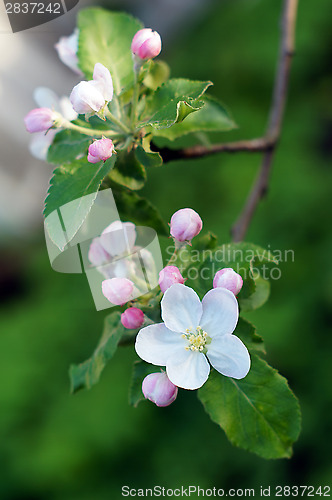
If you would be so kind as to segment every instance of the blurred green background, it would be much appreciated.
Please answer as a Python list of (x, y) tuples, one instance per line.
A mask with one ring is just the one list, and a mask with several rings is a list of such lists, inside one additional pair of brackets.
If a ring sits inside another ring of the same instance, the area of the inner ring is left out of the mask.
[[(261, 202), (246, 239), (269, 249), (294, 250), (295, 260), (281, 263), (282, 278), (273, 282), (270, 300), (263, 308), (247, 315), (265, 339), (270, 363), (289, 379), (290, 385), (299, 398), (303, 414), (303, 428), (291, 459), (266, 461), (230, 445), (222, 431), (208, 419), (194, 392), (181, 391), (175, 404), (162, 410), (146, 402), (134, 410), (126, 402), (132, 362), (137, 357), (130, 346), (120, 349), (105, 371), (99, 384), (90, 391), (69, 396), (68, 368), (70, 363), (83, 361), (92, 353), (100, 334), (105, 312), (95, 312), (85, 276), (56, 274), (49, 265), (42, 230), (26, 244), (17, 238), (2, 244), (1, 254), (0, 413), (0, 499), (99, 500), (121, 498), (121, 486), (148, 487), (159, 485), (171, 488), (192, 485), (208, 488), (255, 488), (279, 485), (331, 485), (332, 399), (331, 371), (332, 340), (331, 331), (332, 275), (330, 263), (332, 244), (331, 230), (332, 88), (331, 0), (320, 0), (319, 5), (307, 0), (301, 0), (299, 6), (296, 49), (281, 141), (275, 159), (268, 198)], [(239, 126), (238, 131), (213, 137), (216, 141), (250, 138), (262, 135), (268, 116), (278, 48), (281, 1), (215, 0), (210, 3), (194, 23), (183, 22), (183, 27), (164, 48), (162, 56), (171, 66), (173, 76), (212, 80), (215, 85), (211, 92), (227, 104)], [(192, 207), (201, 215), (206, 230), (213, 230), (222, 242), (229, 242), (229, 229), (239, 212), (260, 164), (260, 155), (240, 153), (236, 155), (223, 154), (205, 159), (169, 163), (162, 168), (150, 171), (145, 193), (159, 208), (167, 221), (178, 208)]]

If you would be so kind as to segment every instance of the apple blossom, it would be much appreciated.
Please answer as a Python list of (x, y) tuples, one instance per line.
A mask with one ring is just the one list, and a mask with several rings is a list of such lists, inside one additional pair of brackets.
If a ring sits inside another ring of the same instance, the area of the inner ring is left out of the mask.
[(112, 304), (117, 305), (122, 305), (131, 300), (134, 290), (134, 286), (133, 282), (126, 278), (113, 278), (102, 281), (102, 293)]
[(128, 329), (135, 329), (139, 328), (143, 325), (144, 321), (144, 314), (142, 310), (138, 308), (134, 307), (130, 307), (123, 312), (121, 316), (121, 322), (124, 327)]
[(78, 29), (75, 29), (73, 33), (69, 36), (65, 37), (61, 37), (58, 42), (54, 46), (56, 50), (61, 61), (72, 70), (79, 75), (83, 75), (82, 71), (78, 68), (78, 59), (77, 55), (78, 47), (78, 36), (79, 34)]
[(112, 100), (113, 96), (113, 85), (111, 76), (109, 70), (100, 63), (96, 63), (94, 69), (93, 80), (86, 81), (82, 81), (77, 85), (73, 89), (70, 96), (70, 100), (75, 111), (80, 114), (92, 114), (101, 111), (108, 102)]
[(159, 407), (165, 407), (169, 405), (176, 399), (178, 392), (178, 388), (172, 383), (164, 372), (158, 373), (153, 373), (146, 376), (143, 381), (142, 386), (142, 391), (146, 399), (148, 399), (154, 403)]
[(218, 271), (215, 275), (213, 282), (213, 288), (221, 287), (230, 290), (234, 295), (238, 295), (243, 285), (243, 281), (242, 277), (231, 268), (225, 268)]
[(182, 284), (173, 284), (165, 293), (161, 302), (162, 318), (164, 322), (148, 326), (140, 330), (137, 336), (135, 347), (137, 353), (144, 361), (159, 366), (166, 366), (166, 372), (172, 384), (185, 389), (197, 389), (205, 383), (209, 375), (210, 369), (209, 361), (217, 371), (226, 376), (238, 379), (245, 377), (250, 369), (250, 357), (246, 347), (239, 338), (232, 334), (238, 321), (238, 303), (233, 293), (223, 288), (216, 288), (211, 290), (204, 296), (202, 303), (194, 290)]
[(87, 158), (90, 163), (97, 163), (101, 161), (105, 161), (112, 156), (114, 150), (114, 146), (112, 140), (107, 138), (103, 138), (93, 142), (89, 147), (88, 152), (88, 156)]
[(172, 215), (170, 223), (170, 233), (177, 241), (182, 242), (188, 241), (189, 242), (196, 236), (198, 235), (202, 228), (203, 223), (200, 217), (197, 212), (190, 208), (185, 208), (179, 210)]
[(160, 288), (163, 293), (171, 286), (176, 283), (181, 283), (183, 284), (185, 280), (184, 279), (181, 274), (180, 270), (175, 266), (167, 266), (159, 272), (159, 284)]
[(154, 31), (150, 28), (146, 28), (138, 31), (134, 36), (132, 40), (131, 48), (133, 55), (138, 57), (139, 59), (144, 60), (152, 58), (158, 56), (161, 51), (161, 38), (158, 32)]

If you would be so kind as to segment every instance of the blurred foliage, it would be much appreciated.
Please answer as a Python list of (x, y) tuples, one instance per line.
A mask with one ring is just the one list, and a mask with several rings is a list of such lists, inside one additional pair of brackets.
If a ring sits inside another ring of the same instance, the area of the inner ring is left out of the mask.
[[(180, 391), (177, 401), (168, 408), (160, 409), (146, 402), (133, 409), (127, 402), (132, 362), (136, 357), (131, 347), (119, 349), (97, 386), (90, 391), (69, 395), (68, 367), (71, 362), (80, 362), (90, 355), (99, 337), (105, 314), (94, 310), (85, 276), (57, 274), (51, 270), (42, 236), (34, 246), (10, 249), (2, 257), (4, 291), (1, 306), (0, 363), (1, 384), (0, 399), (0, 455), (1, 465), (0, 498), (8, 500), (20, 499), (81, 500), (121, 498), (121, 486), (148, 487), (158, 484), (167, 487), (196, 484), (201, 487), (246, 488), (282, 484), (330, 484), (332, 471), (330, 454), (332, 397), (331, 380), (332, 338), (327, 328), (331, 320), (332, 289), (330, 216), (332, 139), (331, 58), (330, 0), (321, 0), (318, 9), (308, 0), (301, 0), (297, 30), (297, 53), (293, 64), (290, 89), (281, 142), (275, 158), (269, 195), (258, 209), (247, 239), (268, 249), (294, 250), (294, 258), (281, 263), (282, 278), (271, 282), (271, 297), (264, 307), (247, 315), (264, 337), (270, 363), (289, 379), (291, 387), (300, 399), (303, 415), (303, 429), (291, 460), (267, 461), (232, 447), (216, 425), (209, 422), (195, 393)], [(267, 119), (279, 38), (280, 2), (241, 0), (220, 2), (215, 0), (196, 26), (186, 28), (170, 48), (166, 46), (162, 56), (171, 64), (172, 76), (214, 81), (214, 96), (228, 103), (240, 129), (226, 134), (215, 134), (214, 141), (261, 136)], [(260, 155), (242, 153), (168, 164), (159, 169), (151, 169), (145, 193), (168, 220), (175, 210), (188, 206), (199, 212), (207, 229), (217, 233), (220, 242), (229, 242), (229, 229), (239, 212), (259, 165)]]

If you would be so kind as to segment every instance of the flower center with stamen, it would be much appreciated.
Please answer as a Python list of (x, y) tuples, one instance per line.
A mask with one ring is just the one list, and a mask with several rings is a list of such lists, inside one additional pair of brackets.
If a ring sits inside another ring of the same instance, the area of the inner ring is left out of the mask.
[(182, 338), (186, 339), (190, 343), (184, 348), (188, 351), (189, 350), (196, 352), (206, 352), (206, 344), (209, 344), (211, 341), (211, 339), (205, 331), (199, 326), (198, 326), (195, 331), (193, 327), (186, 328), (186, 333), (182, 334)]

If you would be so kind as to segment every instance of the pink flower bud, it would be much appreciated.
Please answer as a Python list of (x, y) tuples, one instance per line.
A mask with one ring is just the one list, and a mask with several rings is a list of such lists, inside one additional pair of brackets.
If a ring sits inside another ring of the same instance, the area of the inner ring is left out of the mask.
[(93, 239), (90, 245), (88, 256), (89, 261), (95, 266), (100, 266), (110, 261), (111, 257), (106, 251), (103, 247), (100, 242), (100, 237), (99, 239), (98, 237)]
[(70, 36), (66, 37), (61, 37), (56, 45), (55, 43), (55, 48), (61, 61), (76, 73), (79, 75), (83, 74), (78, 67), (78, 59), (77, 55), (78, 47), (78, 30), (76, 29)]
[(112, 140), (107, 138), (105, 138), (98, 140), (94, 141), (89, 147), (87, 160), (91, 163), (96, 163), (101, 161), (105, 161), (112, 156), (114, 150), (114, 146)]
[(149, 59), (158, 56), (161, 50), (161, 38), (159, 34), (155, 31), (149, 28), (147, 28), (138, 31), (133, 38), (131, 46), (132, 53), (136, 56), (143, 60)]
[(185, 280), (184, 279), (181, 274), (179, 269), (175, 266), (167, 266), (162, 270), (160, 271), (159, 276), (159, 285), (163, 293), (171, 286), (176, 283), (180, 283), (183, 284)]
[(171, 404), (177, 397), (178, 389), (168, 378), (165, 372), (160, 372), (158, 373), (152, 373), (145, 377), (142, 384), (142, 391), (146, 399), (148, 399), (154, 403), (159, 407), (165, 407)]
[(84, 114), (98, 112), (103, 108), (105, 104), (105, 100), (100, 90), (98, 82), (92, 81), (82, 81), (74, 87), (72, 91), (70, 96), (70, 100), (75, 111), (80, 114)]
[(220, 287), (225, 288), (231, 291), (235, 296), (238, 295), (243, 285), (242, 277), (231, 268), (225, 268), (218, 271), (215, 275), (213, 282), (213, 287), (215, 288)]
[(134, 286), (133, 282), (126, 278), (113, 278), (102, 281), (102, 293), (112, 304), (117, 305), (123, 305), (131, 299), (134, 290)]
[(39, 132), (44, 132), (53, 126), (54, 122), (57, 118), (58, 114), (49, 108), (43, 107), (41, 108), (36, 108), (32, 110), (26, 115), (24, 119), (26, 128), (28, 132), (32, 133)]
[(184, 208), (186, 209), (181, 209), (174, 213), (171, 219), (170, 226), (170, 234), (177, 240), (181, 242), (187, 241), (191, 241), (194, 237), (198, 235), (202, 228), (202, 221), (199, 215), (193, 210), (189, 208)]
[(136, 329), (141, 327), (144, 321), (144, 314), (142, 310), (135, 307), (130, 307), (123, 312), (121, 316), (121, 322), (124, 327), (128, 329)]
[(113, 86), (112, 79), (111, 75), (109, 71), (104, 65), (100, 63), (96, 63), (94, 69), (93, 76), (93, 80), (98, 83), (98, 88), (106, 101), (108, 102), (112, 100), (113, 96)]

